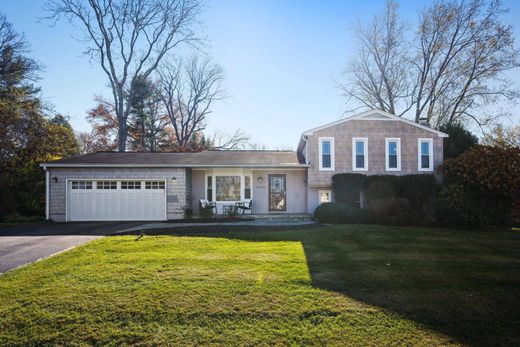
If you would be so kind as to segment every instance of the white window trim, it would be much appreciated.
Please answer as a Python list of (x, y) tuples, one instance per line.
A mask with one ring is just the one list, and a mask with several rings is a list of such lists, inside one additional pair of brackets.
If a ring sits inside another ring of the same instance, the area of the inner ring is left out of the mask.
[[(334, 171), (335, 169), (335, 153), (334, 155), (335, 150), (334, 141), (334, 137), (320, 137), (319, 140), (319, 170), (322, 171)], [(329, 168), (324, 168), (322, 165), (322, 143), (325, 141), (330, 141), (331, 159), (331, 167)]]
[[(433, 139), (431, 138), (419, 138), (418, 141), (418, 171), (428, 172), (432, 172), (433, 170)], [(429, 167), (427, 168), (422, 168), (421, 166), (422, 162), (421, 157), (422, 156), (421, 149), (421, 143), (423, 142), (428, 142), (429, 144)]]
[(328, 189), (323, 189), (318, 191), (318, 200), (319, 204), (322, 204), (321, 200), (320, 200), (322, 193), (329, 193), (330, 200), (327, 202), (332, 202), (332, 190)]
[[(386, 171), (392, 171), (396, 172), (397, 171), (401, 171), (401, 139), (399, 138), (386, 138), (385, 141), (385, 167)], [(389, 165), (389, 143), (392, 142), (396, 142), (397, 144), (397, 168), (390, 168)]]
[[(368, 138), (364, 137), (354, 137), (352, 140), (352, 170), (355, 171), (368, 171)], [(360, 168), (356, 168), (356, 142), (363, 142), (364, 144), (364, 154), (363, 152), (364, 158), (364, 167)]]

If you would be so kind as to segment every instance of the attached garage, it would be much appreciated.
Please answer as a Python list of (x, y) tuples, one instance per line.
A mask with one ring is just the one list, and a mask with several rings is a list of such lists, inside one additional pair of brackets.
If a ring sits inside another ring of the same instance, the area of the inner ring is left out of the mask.
[(67, 184), (67, 221), (111, 221), (134, 220), (166, 220), (166, 180), (108, 180), (68, 179)]

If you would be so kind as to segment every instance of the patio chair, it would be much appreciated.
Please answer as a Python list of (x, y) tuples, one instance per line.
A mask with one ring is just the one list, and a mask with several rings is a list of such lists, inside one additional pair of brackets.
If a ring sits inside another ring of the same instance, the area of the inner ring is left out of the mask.
[(205, 208), (210, 207), (213, 211), (214, 209), (214, 214), (217, 214), (217, 207), (215, 202), (211, 202), (207, 200), (203, 199), (200, 199), (199, 202), (199, 210), (201, 210)]
[(242, 214), (245, 214), (246, 209), (247, 210), (251, 211), (250, 212), (251, 215), (253, 212), (253, 200), (251, 199), (246, 199), (242, 202), (237, 202), (236, 205), (237, 208), (242, 211)]

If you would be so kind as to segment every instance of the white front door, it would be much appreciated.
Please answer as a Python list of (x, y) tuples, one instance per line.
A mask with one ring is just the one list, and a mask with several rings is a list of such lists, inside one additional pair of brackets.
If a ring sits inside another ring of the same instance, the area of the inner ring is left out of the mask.
[(130, 220), (166, 220), (166, 189), (164, 180), (69, 180), (67, 184), (67, 221), (107, 221)]

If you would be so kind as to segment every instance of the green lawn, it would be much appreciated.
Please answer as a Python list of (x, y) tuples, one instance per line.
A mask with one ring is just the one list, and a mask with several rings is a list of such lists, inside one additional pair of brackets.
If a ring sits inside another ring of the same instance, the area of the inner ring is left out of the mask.
[(210, 344), (233, 345), (447, 345), (452, 344), (520, 346), (520, 232), (494, 233), (451, 231), (431, 229), (349, 225), (299, 231), (275, 232), (237, 232), (174, 236), (146, 236), (138, 240), (133, 236), (107, 237), (26, 267), (9, 272), (0, 277), (0, 345), (84, 344), (191, 345)]

